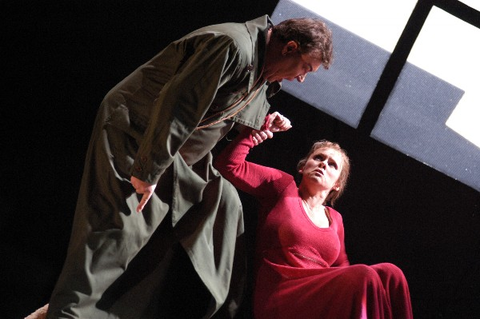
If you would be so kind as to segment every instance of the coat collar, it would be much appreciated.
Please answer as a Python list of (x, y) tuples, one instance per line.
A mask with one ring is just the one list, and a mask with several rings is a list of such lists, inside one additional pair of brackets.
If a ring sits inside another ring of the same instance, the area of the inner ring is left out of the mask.
[(268, 31), (273, 25), (271, 20), (267, 14), (256, 19), (245, 22), (245, 25), (248, 31), (250, 37), (252, 48), (252, 55), (250, 63), (247, 67), (247, 71), (251, 72), (248, 90), (251, 91), (256, 81), (261, 74), (265, 58), (266, 48), (267, 43), (266, 42)]

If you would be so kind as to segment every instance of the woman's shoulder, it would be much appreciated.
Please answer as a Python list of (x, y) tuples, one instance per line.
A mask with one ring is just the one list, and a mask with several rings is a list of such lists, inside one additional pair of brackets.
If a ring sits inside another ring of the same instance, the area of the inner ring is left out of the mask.
[(281, 185), (283, 186), (281, 192), (284, 196), (299, 196), (298, 193), (298, 187), (293, 176), (287, 173), (280, 170), (277, 170), (280, 172), (278, 173), (282, 175)]
[(331, 217), (336, 220), (340, 222), (343, 222), (343, 218), (340, 212), (337, 211), (337, 210), (330, 206), (326, 206), (329, 211)]

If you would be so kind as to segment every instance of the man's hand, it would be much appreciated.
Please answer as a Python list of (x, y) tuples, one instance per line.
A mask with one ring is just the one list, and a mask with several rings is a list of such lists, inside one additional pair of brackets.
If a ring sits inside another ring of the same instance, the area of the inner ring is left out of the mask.
[(251, 133), (255, 147), (264, 141), (273, 137), (273, 133), (281, 132), (289, 130), (292, 127), (289, 119), (277, 112), (275, 112), (269, 115), (264, 126), (261, 130), (253, 130)]
[(267, 129), (274, 133), (279, 132), (281, 132), (289, 130), (292, 126), (290, 120), (279, 113), (275, 112), (269, 115), (266, 125)]
[(143, 195), (139, 204), (137, 207), (137, 212), (139, 213), (142, 211), (146, 204), (153, 194), (156, 187), (156, 184), (150, 184), (143, 181), (133, 176), (131, 178), (131, 183), (132, 185), (135, 189), (138, 194), (143, 194)]

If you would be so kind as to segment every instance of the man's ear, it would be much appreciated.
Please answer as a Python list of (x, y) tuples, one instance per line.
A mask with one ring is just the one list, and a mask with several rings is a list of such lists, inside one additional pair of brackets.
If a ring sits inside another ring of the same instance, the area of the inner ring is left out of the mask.
[(298, 48), (298, 43), (295, 41), (291, 40), (284, 45), (282, 52), (283, 55), (285, 55), (293, 53), (297, 51), (299, 47)]

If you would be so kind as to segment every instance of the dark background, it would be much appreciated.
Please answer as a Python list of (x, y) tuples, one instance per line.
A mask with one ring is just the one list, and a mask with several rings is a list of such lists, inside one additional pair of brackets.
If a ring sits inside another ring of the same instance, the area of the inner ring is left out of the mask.
[[(2, 94), (1, 99), (2, 140), (0, 241), (1, 289), (1, 318), (22, 318), (46, 303), (64, 261), (85, 154), (97, 108), (106, 92), (137, 67), (149, 59), (170, 42), (199, 27), (214, 23), (249, 20), (273, 12), (277, 1), (246, 0), (242, 1), (136, 1), (132, 0), (112, 1), (24, 1), (6, 0), (0, 4)], [(389, 261), (403, 269), (410, 285), (415, 318), (480, 318), (480, 197), (478, 192), (370, 138), (364, 131), (354, 129), (281, 91), (270, 101), (274, 109), (291, 118), (294, 128), (288, 132), (280, 134), (252, 152), (251, 160), (277, 167), (293, 173), (298, 159), (306, 153), (313, 141), (324, 138), (339, 142), (348, 152), (353, 163), (351, 179), (346, 192), (336, 207), (344, 215), (347, 249), (352, 263), (375, 263)], [(245, 201), (248, 225), (253, 224), (251, 197), (241, 196)], [(251, 227), (247, 229), (248, 238), (253, 238)]]

